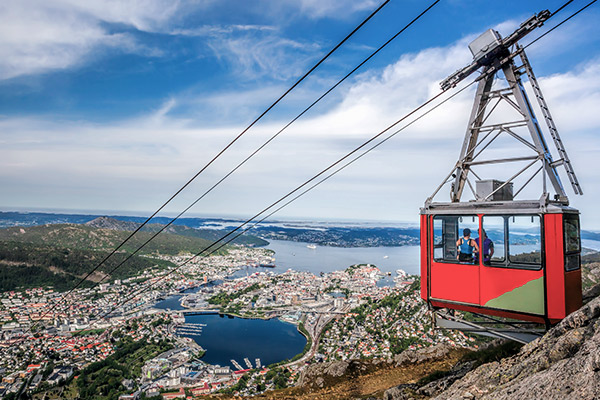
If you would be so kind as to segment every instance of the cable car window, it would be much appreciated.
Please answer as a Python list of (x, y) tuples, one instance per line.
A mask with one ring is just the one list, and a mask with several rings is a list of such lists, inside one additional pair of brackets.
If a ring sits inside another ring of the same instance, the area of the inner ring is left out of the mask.
[(580, 268), (580, 253), (581, 249), (579, 219), (577, 215), (569, 214), (564, 214), (563, 218), (564, 222), (565, 248), (565, 269), (568, 271), (575, 270)]
[[(473, 215), (463, 216), (435, 216), (433, 220), (433, 240), (434, 246), (433, 257), (436, 262), (450, 262), (455, 263), (459, 262), (459, 255), (457, 243), (463, 236), (466, 228), (471, 240), (478, 237), (479, 227), (478, 216)], [(460, 262), (469, 263), (475, 263), (477, 259), (477, 253), (472, 248), (472, 255), (469, 260), (463, 254), (463, 258)]]
[(535, 214), (530, 216), (512, 216), (508, 217), (508, 246), (509, 260), (511, 264), (541, 265), (541, 228), (540, 217)]
[(480, 246), (484, 265), (490, 265), (496, 263), (504, 263), (506, 259), (505, 244), (505, 218), (501, 216), (484, 216), (482, 224), (483, 246), (478, 239), (478, 243)]
[(577, 215), (564, 214), (564, 226), (566, 251), (567, 253), (574, 252), (580, 252), (580, 235), (579, 220)]

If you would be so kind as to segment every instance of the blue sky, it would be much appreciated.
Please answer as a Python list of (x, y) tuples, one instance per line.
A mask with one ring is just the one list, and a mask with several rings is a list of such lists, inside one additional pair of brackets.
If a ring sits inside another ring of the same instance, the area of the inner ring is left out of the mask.
[[(4, 1), (0, 5), (0, 209), (44, 209), (152, 212), (322, 56), (381, 3), (373, 0), (221, 1), (39, 1)], [(252, 215), (437, 92), (439, 81), (472, 60), (466, 44), (490, 26), (507, 35), (529, 16), (545, 8), (556, 10), (563, 1), (504, 2), (444, 0), (252, 161), (190, 212), (199, 215)], [(474, 93), (467, 91), (281, 213), (285, 217), (415, 221), (421, 205), (456, 161)], [(581, 209), (585, 227), (600, 229), (600, 215), (593, 205), (600, 194), (596, 163), (599, 156), (600, 98), (600, 8), (595, 5), (527, 50), (586, 194), (577, 199), (567, 187), (573, 205)], [(179, 211), (328, 88), (427, 6), (429, 2), (392, 0), (381, 12), (216, 163), (166, 211), (171, 214)], [(576, 1), (541, 28), (540, 34), (588, 2)]]

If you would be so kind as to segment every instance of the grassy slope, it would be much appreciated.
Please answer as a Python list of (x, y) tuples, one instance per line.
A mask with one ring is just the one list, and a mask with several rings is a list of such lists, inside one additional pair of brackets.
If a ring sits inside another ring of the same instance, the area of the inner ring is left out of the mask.
[[(0, 229), (0, 241), (9, 241), (30, 243), (40, 245), (49, 245), (54, 247), (63, 248), (91, 250), (111, 250), (115, 248), (131, 234), (132, 232), (92, 228), (88, 226), (71, 224), (61, 224), (57, 225), (46, 225), (23, 228), (19, 227)], [(188, 252), (195, 253), (209, 246), (213, 242), (204, 239), (167, 234), (160, 234), (141, 250), (140, 254), (150, 254), (158, 252), (162, 254), (178, 254), (182, 252)], [(120, 249), (131, 253), (149, 239), (153, 233), (145, 232), (139, 232)]]
[[(29, 227), (23, 228), (19, 227), (0, 229), (0, 291), (30, 287), (51, 286), (58, 290), (66, 290), (98, 264), (105, 256), (128, 236), (131, 232), (92, 228), (88, 226), (71, 224), (60, 224)], [(196, 253), (210, 246), (212, 242), (204, 239), (168, 234), (161, 234), (146, 246), (139, 254), (144, 255), (161, 254), (174, 255), (185, 252)], [(112, 278), (123, 278), (135, 275), (147, 268), (156, 267), (173, 267), (172, 263), (136, 255), (112, 274)], [(107, 274), (133, 251), (153, 235), (148, 232), (138, 232), (119, 252), (111, 257), (99, 270)], [(89, 280), (98, 280), (103, 274), (97, 274)]]
[[(95, 267), (108, 255), (108, 251), (101, 251), (63, 248), (45, 245), (37, 245), (29, 243), (9, 242), (0, 242), (0, 291), (12, 290), (19, 288), (50, 286), (59, 291), (63, 291), (72, 287), (84, 276)], [(165, 261), (146, 257), (134, 256), (112, 274), (112, 278), (124, 278), (133, 276), (148, 268), (157, 267), (161, 268), (174, 267), (172, 263)], [(128, 254), (119, 252), (109, 259), (98, 270), (102, 272), (90, 275), (89, 281), (97, 281), (124, 260)]]

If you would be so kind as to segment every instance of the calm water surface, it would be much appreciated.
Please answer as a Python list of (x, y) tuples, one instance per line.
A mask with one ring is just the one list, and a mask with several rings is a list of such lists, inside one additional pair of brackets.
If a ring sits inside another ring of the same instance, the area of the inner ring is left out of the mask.
[(419, 246), (343, 248), (317, 245), (315, 249), (308, 248), (309, 243), (277, 240), (269, 240), (270, 244), (266, 247), (275, 251), (275, 260), (276, 268), (272, 269), (274, 273), (281, 273), (288, 269), (311, 272), (315, 274), (324, 273), (345, 269), (351, 265), (358, 264), (372, 264), (385, 272), (392, 272), (394, 277), (396, 269), (402, 269), (410, 274), (419, 274)]
[(154, 305), (154, 308), (167, 310), (165, 309), (176, 310), (180, 310), (185, 309), (181, 306), (180, 301), (181, 297), (182, 299), (182, 295), (177, 295), (169, 297), (167, 299), (160, 301)]
[(266, 320), (257, 320), (237, 318), (233, 318), (213, 314), (209, 315), (202, 315), (186, 316), (186, 324), (206, 324), (202, 329), (202, 333), (198, 335), (184, 335), (191, 338), (205, 349), (206, 353), (202, 360), (210, 364), (217, 364), (223, 366), (229, 366), (236, 370), (230, 360), (234, 358), (243, 368), (247, 368), (243, 360), (246, 356), (255, 368), (255, 358), (260, 358), (262, 365), (267, 365), (291, 358), (302, 351), (306, 343), (306, 338), (298, 332), (296, 326), (276, 319)]
[[(297, 330), (296, 326), (274, 319), (266, 321), (224, 317), (217, 315), (186, 316), (186, 324), (203, 324), (201, 333), (197, 335), (183, 335), (193, 339), (207, 351), (202, 360), (210, 364), (228, 365), (235, 369), (230, 360), (234, 359), (245, 368), (244, 358), (248, 358), (254, 366), (256, 358), (260, 358), (263, 365), (279, 362), (300, 353), (306, 343), (306, 339)], [(236, 278), (258, 271), (271, 271), (276, 274), (284, 272), (288, 269), (311, 272), (315, 274), (325, 273), (345, 269), (351, 265), (363, 263), (375, 265), (384, 272), (392, 272), (391, 276), (387, 276), (378, 282), (378, 286), (394, 286), (393, 279), (396, 269), (402, 269), (411, 274), (419, 274), (419, 246), (356, 248), (343, 248), (327, 246), (318, 246), (314, 249), (308, 248), (309, 243), (274, 240), (270, 240), (268, 248), (275, 251), (276, 268), (257, 268), (247, 267), (233, 274), (230, 278)], [(183, 309), (180, 304), (181, 295), (176, 295), (157, 303), (155, 308), (177, 310)]]
[(582, 247), (587, 248), (598, 251), (600, 251), (600, 241), (586, 239), (582, 239), (581, 241), (582, 243)]

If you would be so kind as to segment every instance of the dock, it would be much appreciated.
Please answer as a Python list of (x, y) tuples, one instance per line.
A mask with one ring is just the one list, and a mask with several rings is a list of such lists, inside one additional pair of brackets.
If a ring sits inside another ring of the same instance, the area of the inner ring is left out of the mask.
[(243, 370), (242, 366), (233, 359), (230, 360), (231, 362), (238, 371), (241, 370)]
[(175, 330), (177, 334), (198, 335), (200, 335), (202, 332), (204, 324), (183, 324), (175, 327)]

